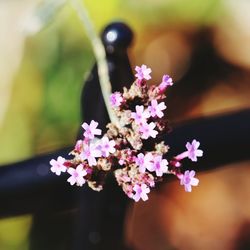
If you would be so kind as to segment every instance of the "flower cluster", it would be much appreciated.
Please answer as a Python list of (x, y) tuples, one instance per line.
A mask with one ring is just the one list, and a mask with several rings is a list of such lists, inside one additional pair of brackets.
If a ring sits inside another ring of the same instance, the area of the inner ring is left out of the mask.
[(67, 181), (72, 185), (82, 186), (85, 182), (93, 189), (98, 191), (102, 190), (105, 179), (109, 173), (113, 173), (117, 181), (127, 196), (136, 201), (142, 200), (147, 201), (150, 190), (155, 186), (156, 182), (161, 181), (165, 174), (172, 174), (178, 177), (186, 192), (192, 192), (192, 186), (198, 186), (199, 180), (195, 177), (195, 170), (182, 172), (182, 160), (185, 158), (195, 161), (203, 155), (203, 151), (199, 149), (200, 143), (196, 140), (187, 143), (185, 151), (171, 159), (167, 159), (167, 155), (169, 148), (162, 139), (162, 136), (169, 131), (168, 123), (165, 117), (167, 107), (165, 102), (166, 100), (165, 92), (168, 87), (173, 85), (173, 81), (168, 75), (164, 75), (161, 83), (157, 86), (148, 86), (146, 80), (151, 79), (151, 69), (144, 65), (140, 67), (136, 66), (136, 80), (129, 89), (125, 87), (123, 93), (117, 92), (113, 93), (110, 97), (110, 103), (119, 121), (119, 126), (112, 123), (108, 123), (106, 133), (100, 138), (102, 132), (98, 127), (98, 123), (92, 120), (90, 124), (82, 123), (83, 132), (83, 136), (82, 140), (78, 140), (71, 154), (73, 159), (67, 160), (60, 156), (56, 160), (52, 159), (50, 162), (51, 166), (51, 171), (58, 175), (62, 172), (66, 172), (70, 175)]

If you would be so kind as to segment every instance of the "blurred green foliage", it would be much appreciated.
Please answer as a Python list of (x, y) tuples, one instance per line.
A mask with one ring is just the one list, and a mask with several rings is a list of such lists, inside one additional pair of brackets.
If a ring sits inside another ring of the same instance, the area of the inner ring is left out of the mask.
[(27, 240), (31, 223), (31, 217), (29, 216), (21, 216), (23, 217), (18, 217), (7, 219), (1, 220), (0, 227), (0, 249), (3, 250), (28, 250), (28, 242)]

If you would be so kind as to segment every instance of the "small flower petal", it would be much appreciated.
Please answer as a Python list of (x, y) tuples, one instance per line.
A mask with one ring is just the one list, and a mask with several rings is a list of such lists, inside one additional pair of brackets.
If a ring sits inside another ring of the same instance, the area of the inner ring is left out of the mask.
[(155, 171), (157, 176), (160, 177), (165, 173), (169, 172), (168, 171), (168, 161), (166, 159), (162, 159), (162, 156), (160, 155), (157, 155), (153, 156), (153, 161), (152, 165), (147, 167), (148, 170), (152, 172)]
[(108, 157), (109, 155), (114, 153), (116, 149), (115, 148), (115, 141), (113, 140), (109, 140), (106, 136), (102, 138), (101, 141), (97, 147), (98, 150), (100, 150), (103, 157)]
[(193, 170), (191, 171), (187, 170), (183, 175), (179, 176), (180, 180), (180, 184), (185, 186), (184, 187), (186, 192), (191, 192), (192, 190), (192, 186), (197, 186), (199, 182), (199, 180), (193, 176), (195, 176), (195, 171)]
[(163, 74), (162, 81), (158, 87), (161, 93), (165, 91), (166, 90), (168, 86), (172, 86), (173, 84), (172, 78), (168, 75), (164, 75)]
[(154, 156), (150, 153), (146, 153), (145, 156), (143, 153), (139, 153), (135, 159), (135, 163), (139, 166), (139, 169), (140, 173), (144, 173), (146, 170), (147, 169), (151, 168), (153, 157)]
[(81, 153), (80, 154), (81, 160), (87, 160), (89, 165), (89, 166), (93, 166), (97, 165), (97, 162), (95, 158), (100, 157), (101, 157), (102, 153), (101, 152), (95, 144), (91, 143), (89, 144), (91, 145), (85, 144), (84, 143), (83, 148)]
[(112, 107), (119, 107), (123, 101), (123, 100), (122, 96), (120, 92), (116, 92), (112, 94), (111, 94), (110, 98), (110, 102)]
[(151, 104), (148, 108), (148, 109), (150, 113), (151, 117), (156, 117), (156, 116), (160, 118), (162, 118), (164, 115), (165, 114), (161, 111), (166, 109), (166, 106), (164, 102), (162, 102), (158, 104), (157, 100), (153, 100), (152, 99)]
[(71, 175), (67, 180), (70, 184), (71, 185), (77, 184), (78, 186), (82, 186), (86, 181), (83, 177), (87, 175), (87, 172), (84, 168), (83, 170), (83, 165), (81, 164), (77, 166), (75, 170), (75, 168), (70, 168), (68, 169), (68, 173)]
[(92, 120), (89, 125), (87, 123), (83, 123), (82, 126), (85, 131), (83, 135), (84, 135), (85, 138), (90, 139), (94, 139), (95, 135), (101, 135), (101, 132), (103, 132), (99, 129), (97, 129), (98, 123), (93, 120)]
[(137, 202), (141, 199), (144, 201), (148, 200), (148, 195), (147, 195), (150, 191), (149, 187), (145, 184), (140, 185), (136, 184), (133, 188), (133, 189), (135, 192), (135, 193), (132, 198)]
[(145, 123), (144, 123), (141, 125), (139, 130), (141, 134), (141, 138), (144, 139), (148, 139), (149, 137), (156, 138), (156, 136), (158, 133), (159, 132), (153, 129), (157, 126), (156, 125), (154, 122), (149, 123), (151, 124)]
[(147, 109), (144, 110), (144, 106), (142, 105), (136, 105), (135, 110), (136, 108), (136, 112), (132, 112), (131, 114), (131, 118), (133, 118), (135, 122), (135, 123), (140, 124), (146, 122), (147, 120), (150, 116), (150, 115)]
[(203, 156), (203, 151), (199, 149), (198, 149), (200, 145), (200, 142), (194, 139), (192, 142), (192, 143), (187, 142), (186, 146), (188, 154), (187, 156), (190, 160), (195, 162), (197, 161), (197, 157), (199, 157)]
[(143, 79), (147, 80), (151, 79), (150, 73), (153, 71), (145, 65), (140, 66), (142, 67), (137, 66), (136, 65), (135, 70), (137, 73), (136, 72), (135, 77), (139, 80), (143, 80)]
[(62, 172), (66, 172), (67, 169), (65, 165), (64, 167), (65, 160), (66, 162), (65, 158), (64, 158), (60, 156), (57, 159), (57, 160), (52, 159), (50, 162), (50, 164), (52, 167), (50, 169), (52, 172), (59, 176), (61, 173)]

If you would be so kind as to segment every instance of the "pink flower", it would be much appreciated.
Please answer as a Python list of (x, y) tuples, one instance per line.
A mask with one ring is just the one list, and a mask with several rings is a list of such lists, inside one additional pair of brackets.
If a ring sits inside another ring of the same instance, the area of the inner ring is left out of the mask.
[(196, 139), (194, 139), (191, 144), (188, 141), (186, 145), (186, 146), (188, 154), (187, 158), (188, 157), (192, 161), (196, 162), (197, 161), (197, 157), (199, 157), (203, 156), (203, 151), (199, 149), (198, 149), (200, 145), (200, 142), (195, 140)]
[(79, 165), (78, 165), (76, 169), (74, 168), (70, 168), (69, 167), (68, 172), (71, 176), (66, 180), (71, 184), (69, 185), (74, 185), (75, 183), (79, 186), (82, 186), (86, 181), (83, 177), (87, 175), (87, 172), (84, 168), (83, 170), (83, 165), (81, 164)]
[(112, 155), (115, 151), (115, 141), (113, 140), (109, 140), (106, 136), (102, 138), (100, 144), (96, 148), (100, 150), (103, 157), (108, 157), (111, 152)]
[(168, 161), (166, 159), (162, 159), (162, 156), (160, 155), (158, 155), (153, 158), (153, 164), (148, 167), (148, 170), (152, 172), (153, 171), (155, 171), (157, 176), (159, 176), (159, 177), (163, 175), (163, 174), (168, 172)]
[(135, 158), (135, 162), (139, 167), (139, 169), (140, 173), (144, 173), (146, 169), (147, 168), (148, 168), (152, 165), (153, 155), (151, 153), (147, 153), (144, 155), (143, 153), (139, 153)]
[(87, 123), (83, 123), (82, 126), (84, 130), (85, 130), (84, 135), (87, 139), (94, 139), (95, 135), (101, 135), (101, 130), (99, 129), (97, 129), (98, 123), (93, 120), (92, 120), (89, 125)]
[(200, 146), (200, 142), (194, 139), (192, 142), (192, 143), (187, 142), (186, 145), (187, 151), (184, 152), (176, 156), (175, 159), (177, 161), (179, 161), (185, 158), (189, 158), (192, 161), (197, 161), (197, 157), (199, 157), (203, 156), (203, 151), (197, 148)]
[(62, 172), (66, 172), (66, 168), (67, 170), (66, 166), (64, 166), (65, 160), (66, 159), (60, 156), (57, 159), (57, 160), (52, 159), (50, 162), (50, 164), (52, 167), (50, 169), (52, 172), (59, 176), (61, 173)]
[(77, 142), (76, 142), (74, 150), (78, 152), (80, 152), (82, 149), (83, 145), (83, 141), (81, 140), (77, 140)]
[(135, 193), (132, 198), (137, 202), (141, 199), (144, 201), (148, 200), (148, 195), (147, 195), (150, 191), (149, 187), (145, 184), (141, 184), (141, 185), (136, 184), (133, 188), (133, 189), (135, 192)]
[(140, 66), (142, 67), (136, 66), (135, 68), (135, 72), (136, 70), (137, 74), (135, 74), (135, 78), (136, 76), (138, 80), (143, 80), (143, 79), (147, 80), (151, 79), (150, 73), (153, 71), (145, 65)]
[(162, 102), (158, 104), (157, 100), (152, 100), (151, 102), (151, 106), (148, 107), (148, 109), (150, 113), (151, 116), (153, 117), (158, 116), (156, 117), (162, 118), (164, 115), (165, 114), (161, 111), (166, 109), (166, 106), (164, 102)]
[(149, 137), (156, 138), (156, 135), (159, 133), (154, 129), (156, 126), (157, 125), (153, 122), (149, 123), (151, 124), (145, 123), (144, 123), (141, 125), (139, 130), (142, 135), (141, 136), (142, 139), (148, 139)]
[(120, 92), (116, 92), (112, 94), (111, 94), (110, 98), (110, 102), (112, 107), (119, 107), (121, 104), (123, 100), (123, 99)]
[(161, 93), (165, 91), (166, 90), (168, 86), (172, 86), (173, 84), (172, 78), (168, 75), (164, 75), (163, 74), (162, 81), (158, 87)]
[(140, 123), (146, 122), (147, 118), (151, 117), (150, 116), (149, 112), (146, 110), (144, 110), (144, 106), (142, 105), (138, 106), (140, 105), (136, 105), (136, 112), (132, 112), (131, 115), (131, 116), (135, 121), (138, 124), (142, 124)]
[(95, 166), (97, 163), (96, 159), (94, 158), (99, 157), (101, 157), (102, 154), (100, 150), (99, 151), (95, 144), (89, 144), (91, 145), (85, 144), (84, 143), (82, 151), (80, 155), (81, 159), (83, 160), (87, 160), (90, 167), (91, 166)]
[(186, 192), (191, 192), (192, 190), (192, 186), (197, 186), (199, 182), (199, 180), (198, 179), (193, 176), (195, 176), (195, 172), (194, 170), (190, 171), (186, 170), (188, 171), (185, 171), (184, 175), (179, 176), (180, 180), (180, 184), (185, 186), (184, 187)]

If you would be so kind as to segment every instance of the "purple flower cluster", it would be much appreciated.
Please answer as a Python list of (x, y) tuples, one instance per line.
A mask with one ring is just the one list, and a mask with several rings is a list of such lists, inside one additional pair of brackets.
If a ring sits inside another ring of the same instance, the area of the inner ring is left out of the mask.
[(83, 133), (83, 139), (77, 141), (74, 150), (69, 154), (73, 155), (73, 159), (67, 160), (60, 156), (56, 160), (52, 159), (50, 162), (52, 172), (59, 176), (63, 172), (67, 172), (70, 176), (67, 181), (72, 185), (76, 185), (81, 186), (86, 183), (93, 189), (98, 191), (102, 190), (107, 175), (113, 173), (117, 181), (127, 196), (136, 201), (142, 200), (146, 201), (151, 190), (157, 182), (161, 181), (165, 174), (172, 174), (178, 177), (186, 192), (191, 192), (193, 186), (197, 186), (199, 181), (195, 176), (195, 170), (182, 172), (182, 160), (185, 158), (195, 161), (203, 155), (203, 151), (199, 149), (200, 143), (195, 140), (186, 144), (186, 150), (171, 159), (167, 159), (167, 154), (170, 147), (160, 138), (169, 131), (168, 123), (165, 117), (166, 107), (167, 109), (165, 92), (168, 87), (173, 85), (173, 81), (168, 75), (164, 75), (161, 83), (157, 86), (148, 86), (146, 80), (151, 79), (151, 69), (144, 65), (140, 67), (136, 66), (136, 80), (129, 89), (125, 88), (123, 93), (117, 92), (113, 93), (110, 97), (110, 103), (120, 123), (118, 126), (112, 123), (108, 123), (106, 132), (100, 139), (95, 136), (101, 136), (102, 132), (98, 127), (98, 123), (92, 120), (90, 124), (82, 123)]

